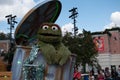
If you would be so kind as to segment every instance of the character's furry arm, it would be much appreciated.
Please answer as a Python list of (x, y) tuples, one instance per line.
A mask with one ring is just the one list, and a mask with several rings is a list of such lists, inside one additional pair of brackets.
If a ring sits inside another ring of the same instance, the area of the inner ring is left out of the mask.
[(63, 45), (63, 43), (60, 44), (62, 45), (58, 48), (55, 60), (57, 62), (61, 65), (65, 64), (70, 56), (71, 53), (68, 49), (68, 48)]
[(43, 42), (39, 42), (40, 49), (42, 53), (48, 64), (53, 64), (54, 62), (54, 57), (56, 52), (54, 46), (51, 45)]

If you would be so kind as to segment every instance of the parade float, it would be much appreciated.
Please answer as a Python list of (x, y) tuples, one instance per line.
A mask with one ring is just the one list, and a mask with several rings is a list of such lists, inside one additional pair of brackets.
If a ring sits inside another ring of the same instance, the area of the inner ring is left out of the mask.
[(76, 56), (70, 52), (66, 46), (62, 43), (62, 35), (61, 30), (59, 25), (55, 24), (55, 22), (59, 16), (62, 6), (60, 1), (58, 0), (50, 0), (43, 2), (34, 7), (26, 14), (18, 25), (15, 32), (15, 37), (16, 45), (17, 45), (13, 60), (12, 65), (12, 70), (11, 68), (12, 74), (12, 80), (71, 80), (73, 79), (73, 75), (74, 67)]

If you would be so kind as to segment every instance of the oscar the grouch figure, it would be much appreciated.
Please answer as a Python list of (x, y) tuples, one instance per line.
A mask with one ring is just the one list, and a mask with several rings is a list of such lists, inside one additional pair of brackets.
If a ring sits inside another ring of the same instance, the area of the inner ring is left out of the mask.
[(62, 35), (60, 27), (56, 24), (52, 23), (43, 23), (40, 27), (38, 31), (38, 41), (39, 39), (38, 44), (40, 47), (40, 49), (45, 59), (48, 64), (55, 64), (62, 65), (66, 63), (69, 58), (71, 54), (72, 53), (68, 50), (67, 46), (66, 48), (62, 42)]

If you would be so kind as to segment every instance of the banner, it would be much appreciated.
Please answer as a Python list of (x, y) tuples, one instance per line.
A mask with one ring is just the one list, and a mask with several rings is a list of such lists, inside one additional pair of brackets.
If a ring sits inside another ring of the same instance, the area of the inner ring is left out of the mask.
[(96, 46), (98, 51), (104, 51), (104, 38), (102, 37), (98, 37), (100, 38), (96, 37), (94, 40)]

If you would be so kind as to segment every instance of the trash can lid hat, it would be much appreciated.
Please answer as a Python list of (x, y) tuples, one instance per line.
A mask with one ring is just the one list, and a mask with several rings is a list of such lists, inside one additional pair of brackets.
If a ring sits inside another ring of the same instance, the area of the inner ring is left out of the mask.
[(23, 18), (18, 25), (15, 31), (15, 35), (14, 33), (16, 43), (18, 46), (21, 42), (22, 44), (25, 40), (26, 41), (30, 43), (35, 40), (36, 40), (37, 32), (41, 24), (46, 22), (50, 23), (54, 23), (57, 19), (61, 11), (61, 6), (62, 8), (61, 2), (57, 0), (48, 0), (46, 1), (41, 3), (31, 9)]

